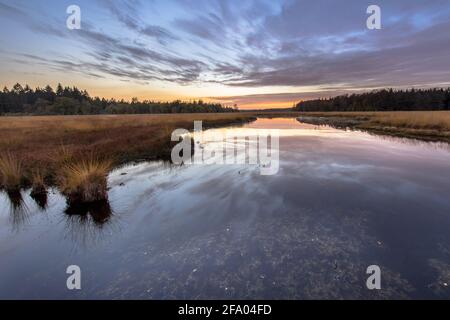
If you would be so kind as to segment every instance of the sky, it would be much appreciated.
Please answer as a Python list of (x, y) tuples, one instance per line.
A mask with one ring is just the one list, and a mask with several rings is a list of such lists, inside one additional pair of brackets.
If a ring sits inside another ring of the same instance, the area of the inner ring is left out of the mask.
[[(188, 100), (200, 98), (229, 105), (237, 104), (240, 109), (290, 107), (298, 101), (347, 93), (373, 90), (386, 87), (403, 88), (450, 87), (450, 0), (258, 0), (13, 0), (0, 0), (0, 85), (10, 87), (17, 82), (35, 87), (49, 84), (55, 87), (57, 83), (87, 89), (91, 95), (117, 99)], [(81, 10), (81, 30), (69, 30), (66, 25), (67, 16), (66, 10), (69, 5), (78, 5)], [(365, 24), (369, 15), (366, 11), (369, 5), (378, 5), (381, 10), (381, 30), (369, 30)]]

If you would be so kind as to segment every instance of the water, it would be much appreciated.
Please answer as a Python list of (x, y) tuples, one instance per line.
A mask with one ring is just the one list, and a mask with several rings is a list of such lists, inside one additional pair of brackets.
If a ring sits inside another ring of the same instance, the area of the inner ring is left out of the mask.
[[(223, 299), (323, 299), (450, 298), (450, 153), (448, 145), (389, 138), (298, 123), (295, 119), (260, 119), (241, 128), (228, 128), (249, 133), (256, 128), (280, 128), (280, 170), (275, 176), (261, 176), (256, 166), (222, 166), (212, 165), (172, 166), (159, 162), (135, 164), (118, 169), (110, 175), (109, 202), (93, 208), (67, 208), (65, 200), (55, 189), (50, 192), (47, 203), (41, 201), (41, 209), (25, 190), (13, 205), (6, 194), (0, 194), (0, 298), (117, 299)], [(82, 291), (69, 291), (66, 287), (66, 267), (77, 264), (82, 270)], [(366, 268), (370, 265), (380, 265), (382, 290), (369, 291), (366, 287)]]

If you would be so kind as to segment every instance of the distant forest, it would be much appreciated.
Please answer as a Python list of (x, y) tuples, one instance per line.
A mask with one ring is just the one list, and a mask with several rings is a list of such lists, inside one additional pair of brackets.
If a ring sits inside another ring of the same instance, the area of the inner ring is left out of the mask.
[(306, 112), (321, 111), (404, 111), (437, 110), (450, 110), (450, 88), (444, 89), (436, 88), (438, 89), (418, 89), (402, 90), (386, 89), (360, 94), (345, 95), (331, 98), (304, 101), (297, 104), (294, 110)]
[(142, 114), (165, 113), (207, 113), (234, 112), (237, 108), (226, 107), (216, 103), (207, 103), (201, 100), (189, 102), (185, 102), (178, 100), (171, 102), (162, 102), (145, 100), (141, 102), (136, 98), (129, 102), (123, 100), (107, 99), (97, 97), (91, 98), (86, 90), (81, 90), (75, 87), (63, 87), (60, 83), (57, 87), (55, 92), (52, 87), (49, 87), (32, 89), (27, 85), (15, 84), (10, 91), (6, 86), (0, 93), (0, 115), (15, 114), (46, 115), (81, 115), (104, 114)]

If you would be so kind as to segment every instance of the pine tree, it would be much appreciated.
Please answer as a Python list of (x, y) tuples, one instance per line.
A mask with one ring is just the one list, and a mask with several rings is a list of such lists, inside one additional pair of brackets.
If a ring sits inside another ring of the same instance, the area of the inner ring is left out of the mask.
[(56, 90), (56, 94), (58, 97), (62, 97), (64, 92), (64, 90), (61, 84), (59, 82)]

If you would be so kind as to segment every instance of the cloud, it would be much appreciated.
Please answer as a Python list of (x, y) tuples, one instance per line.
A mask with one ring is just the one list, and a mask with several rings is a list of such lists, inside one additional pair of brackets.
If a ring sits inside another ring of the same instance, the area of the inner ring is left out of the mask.
[(174, 24), (176, 26), (181, 30), (197, 37), (203, 40), (210, 40), (216, 42), (223, 38), (225, 30), (222, 21), (217, 15), (213, 15), (206, 17), (200, 16), (194, 20), (184, 19), (177, 19)]
[[(238, 62), (223, 68), (214, 69), (218, 73), (234, 74), (232, 78), (223, 80), (225, 85), (241, 87), (284, 86), (300, 87), (305, 86), (342, 86), (371, 88), (385, 86), (426, 85), (432, 83), (446, 83), (450, 75), (441, 67), (450, 63), (450, 35), (447, 31), (450, 26), (450, 12), (449, 1), (436, 1), (429, 4), (414, 2), (396, 2), (396, 6), (383, 1), (385, 15), (386, 22), (382, 31), (368, 31), (365, 27), (365, 3), (360, 1), (350, 1), (344, 4), (333, 1), (290, 1), (276, 14), (268, 16), (261, 28), (247, 35), (246, 44), (254, 50), (240, 55)], [(418, 24), (417, 20), (428, 22)], [(241, 69), (240, 74), (235, 71)]]
[(88, 62), (63, 54), (52, 59), (33, 55), (23, 55), (35, 62), (40, 62), (56, 70), (68, 70), (73, 72), (91, 74), (104, 74), (132, 80), (141, 80), (145, 81), (158, 80), (184, 84), (194, 82), (206, 66), (203, 62), (193, 59), (185, 58), (165, 52), (160, 52), (137, 45), (127, 40), (97, 31), (92, 28), (90, 23), (83, 23), (83, 28), (75, 31), (61, 30), (54, 28), (49, 24), (30, 20), (29, 25), (35, 31), (50, 36), (74, 40), (82, 44), (87, 48), (86, 54), (99, 62)]
[(226, 82), (232, 86), (249, 86), (253, 87), (266, 86), (304, 86), (333, 84), (337, 85), (346, 84), (358, 87), (365, 86), (369, 87), (384, 86), (411, 85), (420, 83), (439, 82), (450, 79), (450, 72), (446, 72), (441, 68), (450, 62), (450, 38), (445, 31), (450, 29), (450, 21), (416, 33), (403, 45), (371, 50), (348, 51), (341, 53), (335, 53), (329, 52), (312, 55), (308, 55), (301, 52), (287, 56), (279, 56), (272, 58), (262, 58), (252, 55), (243, 56), (241, 63), (254, 71), (242, 73), (240, 77)]
[[(382, 9), (383, 30), (367, 31), (365, 24), (368, 1), (350, 0), (343, 2), (327, 0), (306, 1), (294, 0), (251, 0), (238, 2), (223, 0), (181, 0), (172, 2), (153, 0), (151, 6), (145, 1), (114, 1), (98, 0), (95, 5), (81, 0), (84, 16), (81, 30), (70, 31), (55, 24), (61, 22), (50, 13), (43, 17), (28, 16), (28, 2), (12, 5), (0, 3), (0, 18), (15, 19), (44, 39), (55, 37), (69, 49), (43, 56), (36, 54), (27, 57), (30, 62), (43, 64), (55, 70), (83, 73), (103, 77), (113, 76), (122, 80), (161, 81), (184, 85), (218, 84), (223, 86), (252, 88), (267, 87), (284, 87), (298, 88), (299, 93), (309, 87), (322, 88), (324, 94), (346, 90), (356, 90), (382, 87), (425, 86), (445, 84), (450, 81), (450, 73), (446, 67), (450, 62), (450, 0), (417, 1), (413, 0), (377, 1)], [(292, 99), (291, 93), (281, 95), (246, 96), (243, 100), (274, 99)], [(316, 95), (311, 92), (299, 95), (297, 100)], [(157, 7), (159, 15), (155, 15), (148, 7)], [(73, 54), (70, 50), (75, 46), (80, 54)]]
[(165, 43), (166, 40), (178, 40), (179, 38), (174, 35), (169, 31), (159, 26), (153, 25), (148, 25), (139, 30), (141, 33), (149, 37), (152, 37), (158, 39), (161, 43)]
[(17, 17), (22, 18), (26, 16), (21, 10), (15, 7), (0, 2), (0, 14), (3, 16), (7, 16), (11, 18)]
[(179, 40), (179, 38), (172, 34), (169, 30), (157, 25), (145, 24), (139, 17), (139, 8), (142, 8), (142, 3), (138, 0), (125, 1), (119, 0), (114, 1), (100, 0), (100, 4), (106, 7), (125, 27), (138, 33), (157, 40), (162, 44), (166, 44), (169, 41)]

